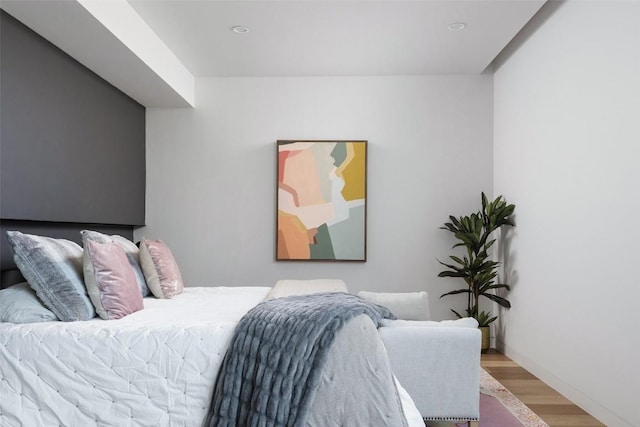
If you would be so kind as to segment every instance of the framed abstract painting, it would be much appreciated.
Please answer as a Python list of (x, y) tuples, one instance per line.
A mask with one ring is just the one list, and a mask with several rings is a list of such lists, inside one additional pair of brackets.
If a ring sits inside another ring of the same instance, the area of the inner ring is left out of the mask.
[(277, 140), (277, 224), (276, 259), (295, 261), (366, 261), (366, 205), (367, 183), (367, 141), (333, 141)]

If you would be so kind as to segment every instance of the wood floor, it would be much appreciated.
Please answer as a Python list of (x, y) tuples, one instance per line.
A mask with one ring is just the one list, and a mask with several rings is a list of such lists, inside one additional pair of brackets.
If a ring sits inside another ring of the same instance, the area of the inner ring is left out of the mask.
[(481, 358), (481, 366), (500, 383), (525, 404), (551, 427), (607, 427), (541, 381), (507, 357), (491, 349), (487, 354), (483, 354)]

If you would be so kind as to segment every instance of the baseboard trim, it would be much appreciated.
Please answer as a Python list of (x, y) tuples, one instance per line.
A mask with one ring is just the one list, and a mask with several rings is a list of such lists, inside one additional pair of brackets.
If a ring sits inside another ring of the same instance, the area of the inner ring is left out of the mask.
[(609, 426), (630, 427), (635, 427), (631, 422), (623, 419), (585, 394), (568, 384), (551, 372), (528, 357), (508, 346), (500, 340), (496, 340), (496, 349), (530, 372), (538, 378), (594, 417), (604, 424)]

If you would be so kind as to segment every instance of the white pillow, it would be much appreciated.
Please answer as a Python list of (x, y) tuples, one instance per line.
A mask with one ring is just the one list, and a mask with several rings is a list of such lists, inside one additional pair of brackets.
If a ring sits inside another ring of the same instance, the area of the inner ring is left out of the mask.
[(391, 327), (444, 327), (467, 328), (477, 328), (478, 324), (477, 320), (470, 317), (455, 320), (433, 321), (422, 321), (400, 320), (381, 319), (380, 326)]
[(385, 293), (361, 291), (358, 294), (359, 297), (369, 302), (386, 307), (399, 319), (410, 320), (418, 320), (422, 321), (430, 319), (428, 296), (427, 292), (423, 291), (418, 292), (396, 293)]
[(52, 321), (58, 320), (57, 317), (40, 302), (35, 293), (25, 281), (0, 291), (0, 322), (25, 323)]
[(315, 279), (311, 280), (278, 280), (265, 299), (270, 299), (279, 298), (296, 295), (302, 295), (326, 292), (348, 292), (347, 287), (344, 281), (339, 279)]

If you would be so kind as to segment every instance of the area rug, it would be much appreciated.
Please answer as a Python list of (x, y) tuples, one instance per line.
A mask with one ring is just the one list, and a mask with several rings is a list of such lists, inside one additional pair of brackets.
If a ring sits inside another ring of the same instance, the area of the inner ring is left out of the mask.
[[(480, 418), (479, 427), (550, 427), (545, 422), (534, 413), (522, 402), (518, 399), (488, 373), (481, 368), (480, 375)], [(463, 426), (467, 424), (461, 424), (437, 422), (427, 422), (427, 427), (450, 427)]]

